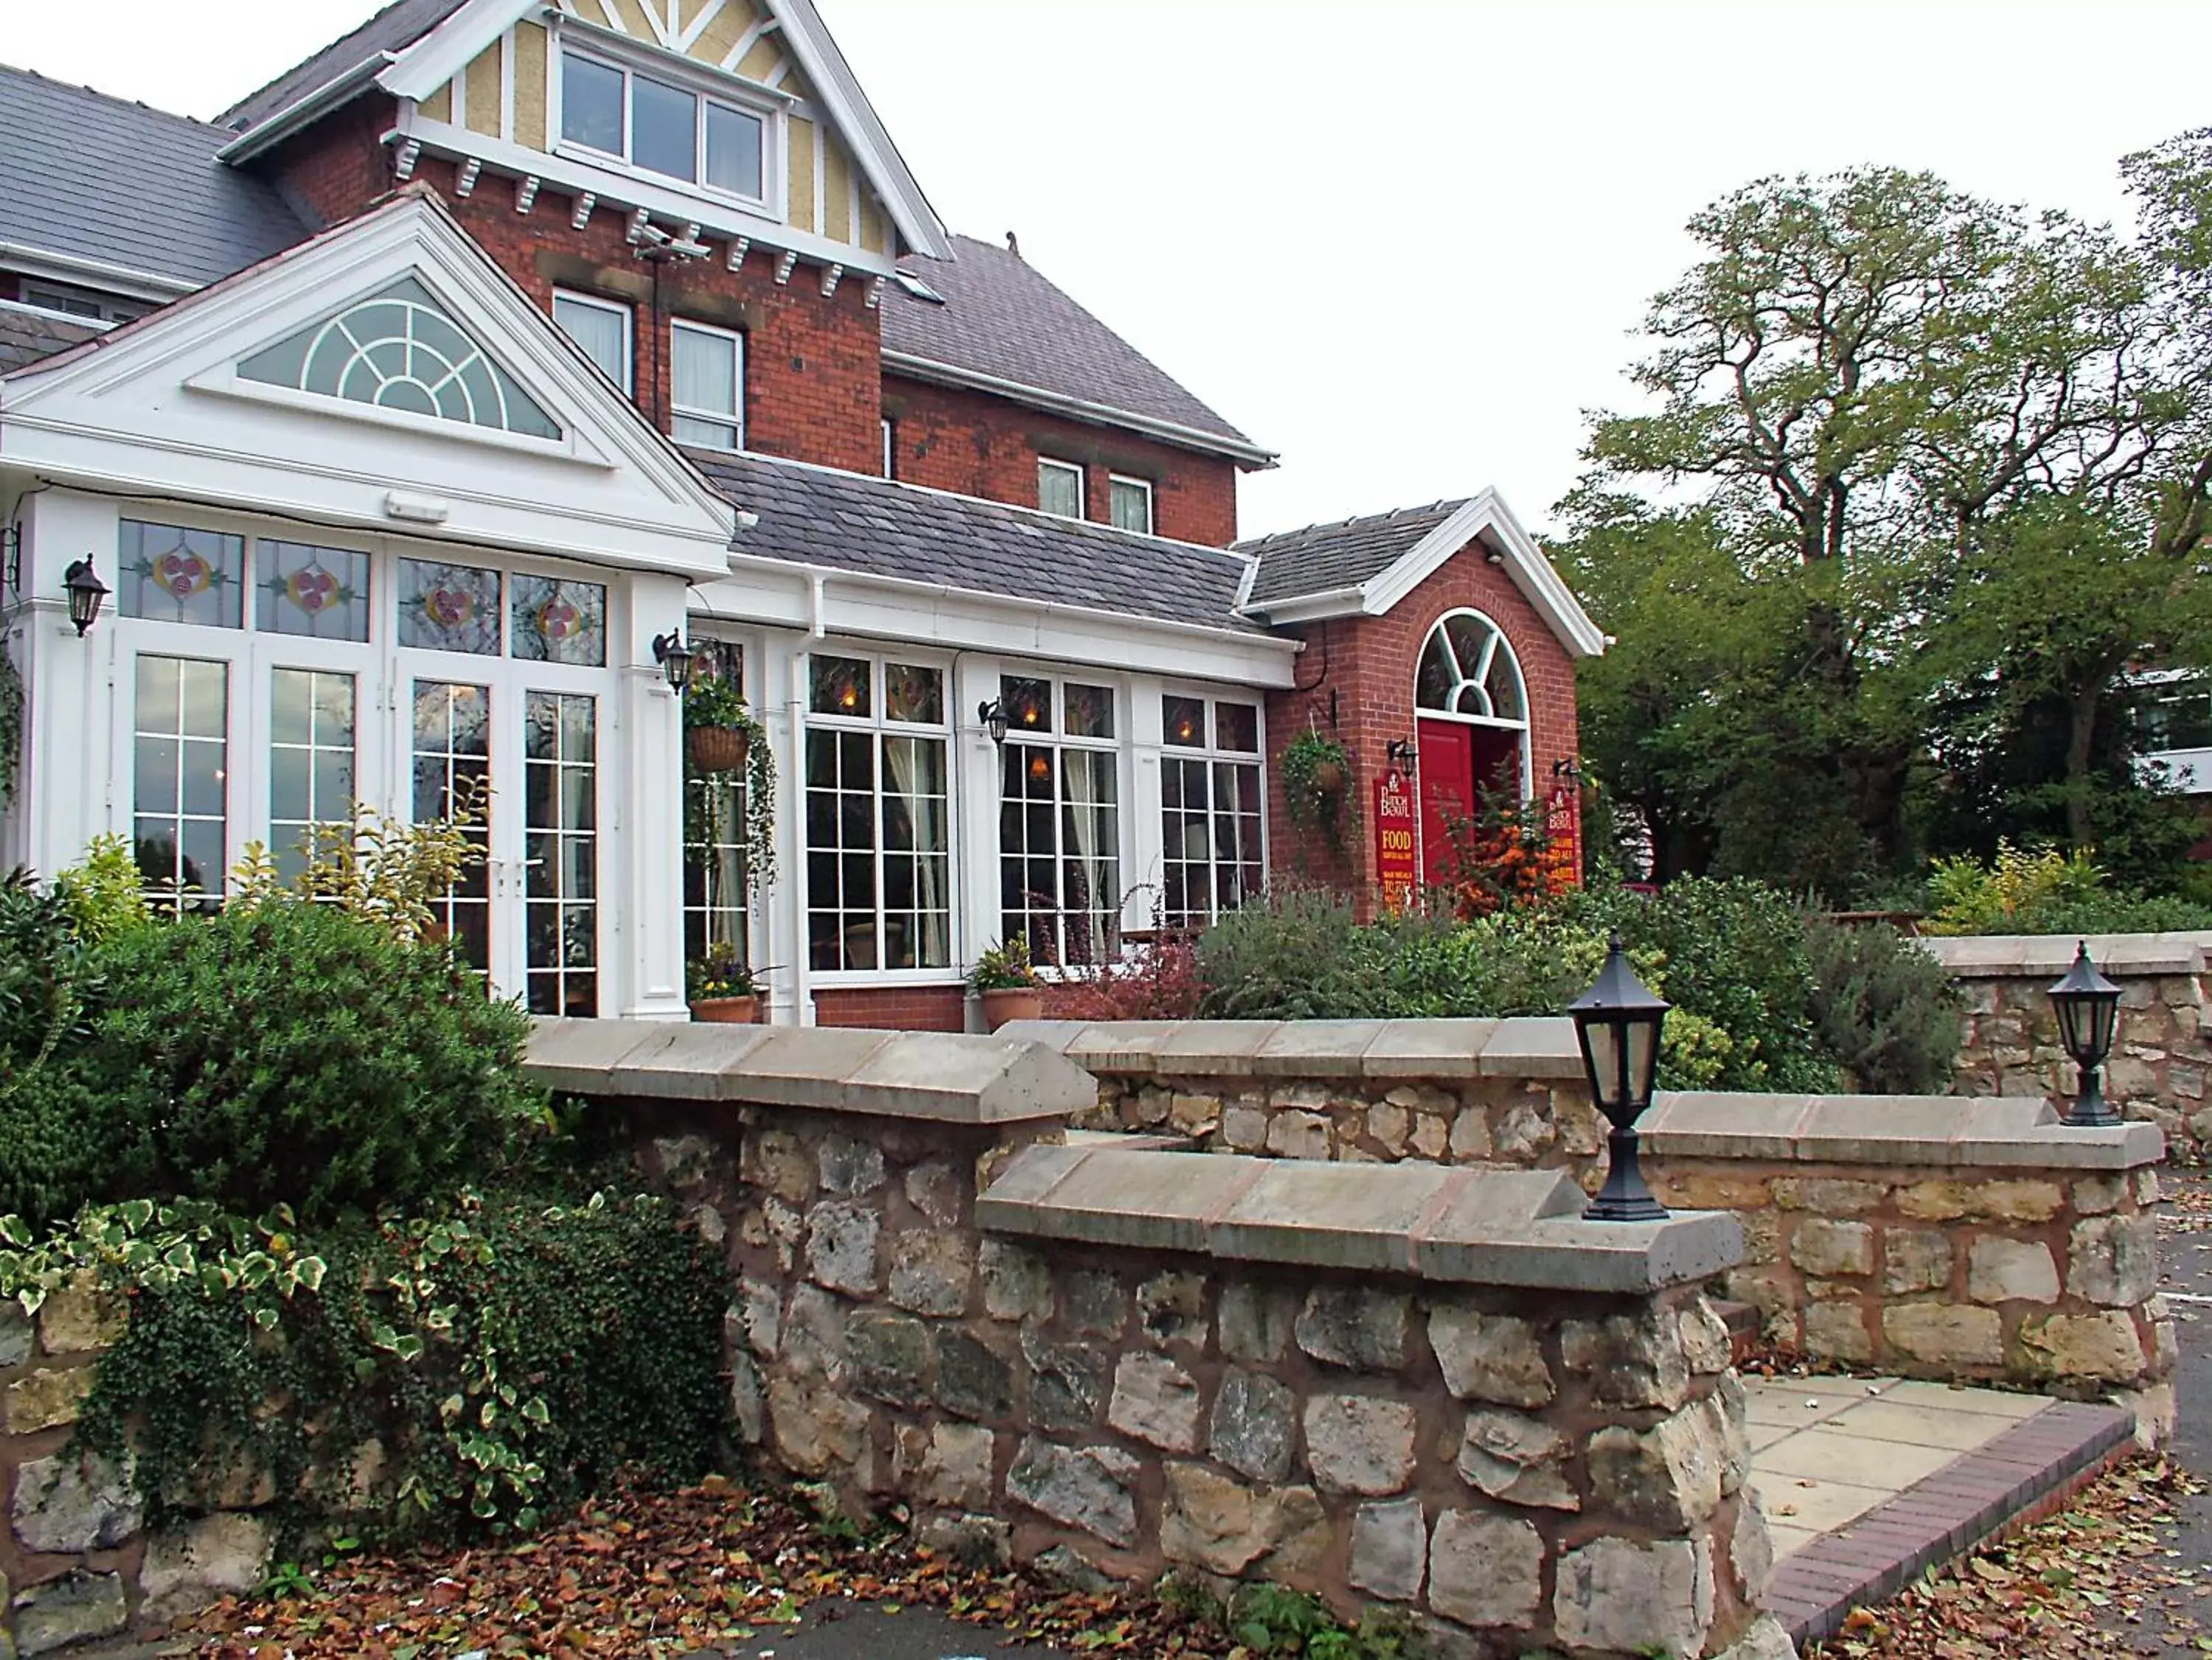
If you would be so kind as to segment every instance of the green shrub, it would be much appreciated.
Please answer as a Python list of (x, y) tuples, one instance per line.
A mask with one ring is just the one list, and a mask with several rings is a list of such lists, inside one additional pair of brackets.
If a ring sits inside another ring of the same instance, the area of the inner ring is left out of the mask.
[(1986, 865), (1969, 857), (1936, 860), (1928, 882), (1934, 911), (1924, 925), (1927, 932), (1941, 935), (2071, 933), (2080, 935), (2212, 930), (2212, 906), (2194, 881), (2176, 895), (2148, 895), (2112, 885), (2104, 869), (2086, 853), (2045, 849), (2030, 852), (2002, 842), (1996, 857)]
[(274, 1222), (256, 1227), (205, 1207), (136, 1204), (90, 1211), (40, 1248), (0, 1252), (0, 1289), (30, 1301), (87, 1265), (131, 1297), (124, 1336), (100, 1360), (78, 1436), (88, 1450), (117, 1456), (129, 1446), (154, 1520), (207, 1506), (210, 1481), (225, 1472), (266, 1472), (293, 1527), (309, 1517), (338, 1520), (375, 1537), (462, 1536), (528, 1529), (627, 1464), (692, 1479), (710, 1467), (726, 1424), (720, 1329), (730, 1293), (725, 1267), (662, 1200), (593, 1198), (577, 1206), (471, 1197), (438, 1217), (357, 1222), (302, 1240)]
[(1947, 970), (1928, 953), (1887, 925), (1847, 926), (1815, 919), (1807, 924), (1807, 942), (1814, 978), (1813, 1018), (1822, 1046), (1863, 1093), (1922, 1094), (1948, 1093), (1962, 1035), (1957, 990)]
[(1371, 988), (1364, 985), (1358, 967), (1361, 932), (1348, 900), (1322, 889), (1285, 885), (1224, 915), (1197, 942), (1198, 966), (1206, 987), (1200, 1011), (1207, 1018), (1294, 1020), (1358, 1017), (1371, 1005)]
[(517, 1007), (489, 1000), (478, 978), (446, 947), (402, 944), (383, 929), (327, 906), (292, 901), (125, 928), (91, 949), (85, 1027), (26, 1088), (0, 1103), (0, 1209), (43, 1220), (68, 1215), (86, 1200), (192, 1197), (253, 1215), (285, 1203), (310, 1222), (387, 1205), (416, 1206), (505, 1171), (528, 1130), (546, 1122), (543, 1097), (521, 1081), (517, 1064), (530, 1022)]

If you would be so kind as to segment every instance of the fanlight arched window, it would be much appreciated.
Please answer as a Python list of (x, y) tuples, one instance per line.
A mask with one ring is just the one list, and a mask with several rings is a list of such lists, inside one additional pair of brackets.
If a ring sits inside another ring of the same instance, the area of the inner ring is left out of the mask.
[(1425, 645), (1417, 673), (1417, 708), (1425, 714), (1443, 715), (1526, 730), (1528, 724), (1525, 689), (1516, 657), (1499, 627), (1482, 613), (1468, 610), (1451, 613), (1435, 624)]
[(477, 343), (416, 277), (408, 276), (241, 361), (236, 373), (244, 379), (535, 438), (558, 439), (561, 428), (514, 379)]

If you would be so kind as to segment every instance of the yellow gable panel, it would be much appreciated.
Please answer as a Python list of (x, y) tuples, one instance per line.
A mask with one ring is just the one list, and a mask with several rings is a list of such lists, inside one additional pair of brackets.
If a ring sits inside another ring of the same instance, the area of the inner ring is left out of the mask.
[(788, 123), (789, 171), (789, 222), (795, 228), (811, 232), (817, 228), (815, 169), (816, 130), (813, 123), (793, 117)]
[(795, 64), (787, 63), (783, 78), (777, 83), (782, 90), (800, 100), (811, 100), (814, 95), (808, 82)]
[(599, 0), (617, 27), (641, 41), (658, 44), (663, 31), (656, 28), (639, 0)]
[(888, 251), (885, 219), (872, 196), (866, 193), (864, 188), (861, 204), (860, 245), (870, 252), (883, 253)]
[[(726, 0), (708, 22), (690, 50), (690, 57), (720, 69), (731, 51), (758, 21), (758, 15), (746, 0)], [(710, 0), (687, 0), (685, 26), (690, 28)]]
[(502, 136), (504, 102), (502, 85), (502, 43), (495, 43), (471, 62), (466, 71), (466, 124), (468, 130), (495, 137)]
[(823, 195), (824, 215), (822, 233), (840, 243), (854, 243), (852, 187), (853, 175), (852, 161), (843, 144), (833, 132), (827, 136)]
[(784, 60), (774, 37), (768, 37), (756, 43), (735, 67), (735, 72), (744, 78), (764, 83), (770, 82), (775, 71)]
[(548, 148), (547, 112), (548, 33), (543, 25), (526, 21), (516, 25), (514, 33), (514, 142), (526, 148), (542, 151)]
[(451, 124), (453, 102), (453, 89), (451, 82), (441, 87), (420, 104), (421, 114), (428, 119)]

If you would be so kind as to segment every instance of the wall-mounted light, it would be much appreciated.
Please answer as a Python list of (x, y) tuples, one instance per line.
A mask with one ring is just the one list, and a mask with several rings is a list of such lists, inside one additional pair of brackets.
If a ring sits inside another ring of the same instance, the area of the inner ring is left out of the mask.
[(671, 688), (680, 694), (688, 688), (696, 653), (678, 633), (656, 634), (651, 645), (655, 660), (662, 668)]
[(1555, 759), (1553, 764), (1552, 773), (1554, 779), (1565, 782), (1570, 788), (1578, 791), (1582, 786), (1583, 773), (1577, 759), (1571, 757)]
[(1413, 740), (1400, 738), (1389, 741), (1386, 748), (1386, 756), (1391, 766), (1401, 772), (1410, 775), (1415, 771), (1416, 750)]
[(980, 703), (978, 709), (978, 718), (987, 730), (994, 745), (1003, 746), (1011, 723), (1002, 699), (993, 699)]
[(78, 637), (82, 638), (96, 621), (110, 591), (98, 578), (89, 557), (72, 562), (64, 572), (70, 615)]

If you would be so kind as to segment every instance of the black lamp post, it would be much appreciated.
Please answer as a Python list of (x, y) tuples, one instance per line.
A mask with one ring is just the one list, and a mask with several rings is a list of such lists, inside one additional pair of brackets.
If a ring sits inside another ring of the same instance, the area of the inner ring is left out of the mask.
[(670, 687), (680, 694), (688, 688), (696, 652), (678, 633), (657, 634), (651, 645), (654, 657), (663, 669)]
[(1010, 726), (1010, 718), (1002, 699), (992, 699), (981, 703), (978, 708), (978, 718), (995, 746), (1003, 746)]
[(109, 591), (99, 579), (89, 559), (79, 559), (70, 565), (65, 571), (65, 585), (70, 615), (78, 637), (82, 638), (96, 621)]
[(1591, 989), (1569, 1006), (1594, 1100), (1611, 1125), (1608, 1139), (1609, 1166), (1606, 1181), (1583, 1213), (1590, 1221), (1629, 1221), (1662, 1219), (1668, 1214), (1651, 1193), (1640, 1174), (1637, 1122), (1651, 1103), (1662, 1022), (1670, 1005), (1643, 986), (1632, 969), (1619, 934), (1611, 936), (1607, 958)]
[(2122, 1116), (2104, 1099), (2100, 1070), (2113, 1045), (2121, 989), (2098, 971), (2083, 941), (2078, 944), (2076, 959), (2066, 975), (2049, 989), (2064, 1047), (2079, 1069), (2079, 1092), (2062, 1120), (2069, 1126), (2091, 1127), (2119, 1124)]

